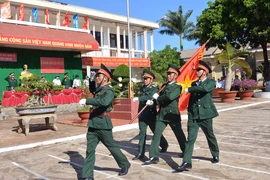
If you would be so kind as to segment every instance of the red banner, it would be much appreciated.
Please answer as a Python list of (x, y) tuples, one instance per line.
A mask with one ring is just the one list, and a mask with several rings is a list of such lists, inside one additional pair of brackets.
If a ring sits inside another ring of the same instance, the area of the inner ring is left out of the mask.
[(98, 44), (93, 44), (76, 42), (64, 41), (54, 40), (35, 38), (31, 38), (15, 36), (0, 35), (0, 43), (9, 44), (31, 45), (36, 46), (45, 46), (62, 48), (75, 49), (97, 50), (99, 49)]
[(64, 73), (64, 58), (53, 58), (45, 57), (41, 57), (40, 59), (41, 69), (41, 73)]
[(11, 62), (17, 62), (17, 53), (4, 52), (0, 52), (0, 61)]
[[(106, 57), (82, 57), (82, 65), (87, 66), (100, 66), (101, 63), (109, 67), (116, 67), (122, 64), (124, 64), (128, 66), (128, 58), (124, 58)], [(131, 66), (134, 67), (150, 67), (150, 59), (148, 58), (131, 58)]]

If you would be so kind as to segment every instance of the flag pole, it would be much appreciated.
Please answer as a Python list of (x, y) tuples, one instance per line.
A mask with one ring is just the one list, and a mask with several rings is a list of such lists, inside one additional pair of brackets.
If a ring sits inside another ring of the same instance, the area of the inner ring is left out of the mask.
[(130, 19), (129, 21), (130, 15), (130, 9), (129, 0), (126, 0), (127, 10), (127, 17), (128, 33), (128, 58), (129, 74), (129, 83), (128, 90), (129, 98), (132, 98), (133, 97), (132, 90), (131, 72), (131, 54), (130, 50), (131, 46), (131, 41), (130, 26)]

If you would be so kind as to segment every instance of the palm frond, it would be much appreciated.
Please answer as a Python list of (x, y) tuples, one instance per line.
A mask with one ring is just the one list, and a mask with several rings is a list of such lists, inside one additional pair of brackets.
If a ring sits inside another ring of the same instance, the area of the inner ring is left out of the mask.
[(236, 64), (241, 67), (242, 67), (242, 68), (246, 73), (247, 78), (249, 79), (250, 78), (252, 74), (252, 70), (249, 64), (245, 61), (241, 59), (236, 59), (235, 61), (234, 59), (234, 64)]

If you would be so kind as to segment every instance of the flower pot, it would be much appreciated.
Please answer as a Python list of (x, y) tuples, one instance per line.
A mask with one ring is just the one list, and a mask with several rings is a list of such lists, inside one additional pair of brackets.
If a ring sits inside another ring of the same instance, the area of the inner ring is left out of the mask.
[(224, 91), (224, 88), (215, 88), (213, 92), (213, 98), (219, 98), (220, 97), (219, 92)]
[(254, 90), (247, 90), (243, 91), (239, 91), (238, 94), (239, 94), (240, 100), (252, 100), (252, 96), (254, 92), (252, 91)]
[(90, 112), (88, 111), (77, 111), (77, 113), (81, 120), (81, 123), (87, 123), (90, 117)]
[(221, 91), (220, 93), (219, 91), (220, 98), (221, 96), (221, 100), (222, 102), (233, 103), (235, 100), (235, 98), (237, 94), (237, 91)]

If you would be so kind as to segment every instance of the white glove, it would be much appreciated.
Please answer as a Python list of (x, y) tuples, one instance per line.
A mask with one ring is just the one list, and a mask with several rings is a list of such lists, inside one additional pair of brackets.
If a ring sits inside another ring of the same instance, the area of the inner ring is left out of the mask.
[(137, 98), (136, 96), (134, 99), (133, 97), (133, 102), (135, 102), (139, 100), (138, 96)]
[(151, 100), (147, 100), (146, 105), (150, 105), (149, 106), (153, 105), (154, 102)]
[(184, 91), (185, 95), (186, 94), (189, 92), (187, 87)]
[(86, 103), (86, 99), (81, 99), (79, 102), (80, 105), (85, 105)]
[(152, 97), (155, 99), (157, 99), (159, 96), (158, 92), (157, 94), (156, 92)]

